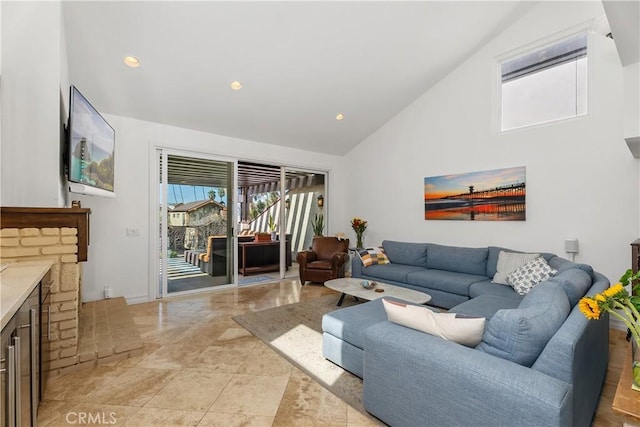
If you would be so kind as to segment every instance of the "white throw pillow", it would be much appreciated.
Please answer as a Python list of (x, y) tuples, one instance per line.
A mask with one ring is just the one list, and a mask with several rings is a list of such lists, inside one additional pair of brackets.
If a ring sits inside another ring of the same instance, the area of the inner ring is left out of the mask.
[(537, 284), (551, 277), (557, 273), (557, 270), (551, 268), (544, 258), (540, 256), (519, 268), (507, 276), (507, 281), (519, 295), (525, 295)]
[(496, 272), (493, 278), (492, 282), (505, 285), (510, 285), (507, 281), (507, 276), (515, 270), (540, 256), (540, 254), (534, 253), (517, 253), (500, 251), (498, 257), (496, 268)]
[(455, 313), (436, 313), (425, 307), (405, 304), (383, 298), (382, 301), (389, 321), (451, 341), (470, 347), (474, 347), (480, 343), (484, 332), (485, 322), (485, 318), (481, 317), (477, 318), (473, 317), (460, 317)]

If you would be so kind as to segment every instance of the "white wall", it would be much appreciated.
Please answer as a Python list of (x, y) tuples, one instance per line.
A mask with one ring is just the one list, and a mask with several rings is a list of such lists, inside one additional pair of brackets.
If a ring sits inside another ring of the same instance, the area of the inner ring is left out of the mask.
[[(90, 220), (91, 230), (88, 260), (84, 265), (82, 294), (84, 301), (102, 299), (104, 287), (108, 285), (112, 288), (113, 296), (124, 296), (131, 302), (139, 302), (154, 298), (148, 293), (149, 259), (150, 244), (153, 238), (149, 229), (151, 214), (149, 206), (151, 155), (154, 145), (240, 159), (261, 161), (268, 163), (329, 171), (327, 209), (334, 204), (338, 213), (329, 217), (329, 232), (345, 231), (345, 227), (336, 230), (339, 225), (331, 223), (331, 218), (344, 215), (340, 210), (342, 205), (339, 201), (344, 199), (344, 187), (338, 183), (344, 182), (340, 166), (344, 160), (340, 157), (275, 146), (110, 115), (104, 115), (116, 131), (115, 187), (116, 197), (112, 199), (72, 194), (71, 199), (81, 201), (83, 207), (92, 209)], [(126, 237), (126, 227), (141, 229), (140, 237)]]
[[(347, 224), (351, 216), (361, 216), (369, 221), (364, 244), (373, 245), (387, 239), (472, 246), (499, 245), (527, 251), (550, 251), (564, 256), (564, 239), (574, 237), (580, 239), (580, 251), (575, 261), (589, 263), (613, 280), (617, 280), (630, 264), (630, 243), (639, 236), (639, 164), (630, 155), (623, 138), (623, 84), (622, 69), (612, 40), (597, 35), (589, 52), (590, 104), (588, 116), (561, 122), (498, 134), (496, 114), (496, 57), (603, 14), (600, 2), (542, 2), (492, 41), (348, 154), (345, 158), (351, 185), (346, 202), (349, 212), (341, 220)], [(503, 168), (526, 165), (527, 181), (527, 220), (518, 222), (424, 221), (423, 187), (424, 177)]]
[[(81, 199), (84, 207), (92, 208), (89, 260), (84, 267), (83, 299), (100, 299), (105, 284), (111, 285), (115, 294), (132, 299), (147, 299), (149, 236), (149, 170), (150, 146), (157, 144), (299, 167), (330, 170), (327, 199), (328, 233), (343, 231), (355, 238), (349, 227), (350, 218), (358, 215), (370, 221), (364, 242), (369, 245), (388, 239), (435, 242), (470, 246), (501, 245), (524, 250), (545, 250), (563, 254), (563, 240), (569, 237), (579, 237), (581, 250), (576, 260), (591, 264), (614, 280), (629, 266), (629, 243), (640, 235), (639, 162), (631, 157), (623, 139), (623, 73), (612, 40), (596, 37), (590, 55), (591, 105), (588, 117), (498, 135), (494, 132), (495, 86), (495, 57), (604, 13), (599, 2), (544, 2), (481, 50), (343, 158), (278, 147), (113, 116), (106, 116), (116, 130), (116, 200), (73, 195), (68, 199)], [(0, 2), (2, 100), (1, 153), (2, 177), (0, 203), (4, 206), (63, 206), (65, 196), (60, 194), (59, 165), (59, 126), (67, 111), (60, 112), (60, 93), (66, 110), (69, 84), (60, 2)], [(424, 221), (423, 217), (423, 177), (476, 171), (522, 165), (527, 167), (527, 222)], [(140, 238), (126, 238), (125, 227), (141, 228)]]
[(64, 205), (60, 183), (60, 90), (61, 74), (66, 67), (61, 65), (61, 6), (59, 2), (1, 2), (2, 14), (1, 36), (2, 113), (1, 140), (0, 144), (2, 173), (0, 204), (4, 206), (38, 206), (55, 207)]
[[(640, 61), (623, 67), (624, 95), (625, 102), (624, 135), (625, 138), (640, 137)], [(638, 179), (640, 182), (640, 169)], [(638, 219), (640, 229), (640, 216)]]
[[(2, 164), (2, 119), (1, 121), (2, 113), (2, 101), (3, 97), (2, 84), (2, 32), (3, 34), (2, 25), (2, 5), (0, 2), (0, 168)], [(0, 205), (2, 205), (1, 200), (2, 202), (2, 186), (1, 184), (2, 180), (0, 177)]]
[[(60, 12), (60, 28), (61, 28), (59, 41), (60, 43), (60, 69), (59, 92), (59, 118), (61, 126), (61, 132), (60, 157), (66, 154), (65, 148), (66, 140), (66, 130), (65, 128), (68, 123), (69, 108), (70, 102), (70, 86), (66, 38), (64, 19), (64, 14)], [(64, 169), (64, 161), (61, 160), (58, 171), (59, 175), (58, 185), (59, 199), (60, 206), (70, 207), (69, 195), (66, 186), (66, 177)]]
[(640, 62), (623, 67), (624, 95), (625, 106), (624, 127), (624, 137), (635, 137), (640, 136)]
[[(61, 164), (60, 132), (62, 123), (67, 123), (70, 84), (63, 19), (60, 1), (45, 2), (0, 2), (0, 29), (2, 96), (0, 108), (2, 112), (0, 158), (2, 172), (0, 202), (1, 206), (33, 206), (52, 207), (70, 205), (71, 200), (81, 200), (82, 206), (92, 209), (89, 260), (85, 263), (82, 294), (85, 301), (103, 298), (104, 285), (111, 285), (114, 295), (136, 300), (148, 299), (149, 246), (149, 169), (150, 147), (154, 144), (293, 166), (331, 171), (326, 206), (335, 206), (337, 215), (343, 215), (343, 203), (333, 202), (344, 198), (340, 167), (343, 158), (277, 147), (112, 116), (106, 116), (116, 130), (116, 200), (66, 194), (60, 172)], [(141, 237), (127, 238), (124, 231), (128, 227), (140, 228)], [(328, 216), (328, 230), (332, 229), (332, 216)]]

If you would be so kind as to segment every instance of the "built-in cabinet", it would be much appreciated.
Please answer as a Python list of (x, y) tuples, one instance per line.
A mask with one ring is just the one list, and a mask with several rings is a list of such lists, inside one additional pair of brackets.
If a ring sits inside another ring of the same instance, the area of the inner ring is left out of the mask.
[(38, 371), (39, 395), (39, 399), (42, 400), (47, 383), (48, 376), (43, 374), (50, 370), (49, 366), (50, 364), (49, 358), (44, 355), (50, 354), (51, 332), (51, 288), (53, 281), (48, 273), (40, 284), (40, 307), (39, 311), (40, 317), (40, 357), (39, 359), (40, 367)]
[(0, 409), (1, 413), (0, 426), (5, 427), (15, 425), (15, 421), (10, 421), (15, 419), (15, 410), (16, 406), (15, 401), (16, 393), (15, 389), (16, 379), (16, 350), (13, 341), (13, 333), (15, 329), (15, 319), (11, 318), (0, 334), (0, 348), (1, 352), (0, 359)]
[(38, 286), (31, 293), (1, 333), (3, 346), (3, 392), (7, 394), (3, 399), (3, 426), (35, 426), (40, 392), (39, 384), (40, 356), (40, 318), (39, 314), (40, 306), (40, 287)]
[(47, 305), (49, 290), (52, 283), (49, 272), (52, 262), (32, 262), (30, 263), (16, 263), (3, 272), (1, 278), (2, 294), (0, 298), (2, 313), (2, 328), (0, 334), (0, 406), (1, 410), (0, 427), (13, 427), (36, 426), (37, 412), (43, 389), (42, 378), (42, 366), (47, 363), (42, 356), (42, 349), (48, 345), (48, 333), (49, 310)]

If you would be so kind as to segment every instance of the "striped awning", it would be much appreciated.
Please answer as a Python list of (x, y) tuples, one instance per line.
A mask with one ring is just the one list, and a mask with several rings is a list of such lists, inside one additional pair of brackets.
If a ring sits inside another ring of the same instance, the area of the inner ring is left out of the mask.
[[(230, 162), (207, 159), (168, 155), (168, 184), (178, 184), (227, 188), (232, 170)], [(238, 184), (248, 195), (279, 191), (280, 187), (280, 167), (276, 166), (245, 162), (238, 162)], [(324, 183), (324, 175), (303, 171), (286, 170), (286, 189), (301, 188)]]

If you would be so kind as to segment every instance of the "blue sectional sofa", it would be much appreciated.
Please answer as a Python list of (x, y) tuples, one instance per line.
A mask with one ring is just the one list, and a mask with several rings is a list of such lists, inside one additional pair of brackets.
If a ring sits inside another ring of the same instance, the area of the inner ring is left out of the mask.
[(381, 300), (376, 300), (328, 313), (323, 317), (323, 351), (326, 358), (363, 378), (363, 402), (366, 410), (391, 426), (441, 425), (472, 426), (588, 426), (597, 406), (608, 363), (608, 315), (597, 321), (587, 320), (576, 305), (582, 296), (601, 292), (609, 286), (608, 279), (587, 265), (574, 263), (549, 253), (540, 254), (557, 272), (550, 278), (539, 283), (525, 296), (517, 294), (510, 286), (492, 283), (500, 251), (518, 252), (500, 247), (468, 248), (429, 244), (384, 241), (383, 246), (391, 263), (364, 267), (357, 257), (353, 261), (351, 275), (423, 291), (431, 295), (435, 311), (446, 311), (487, 318), (482, 341), (474, 349), (422, 332), (389, 322)]

